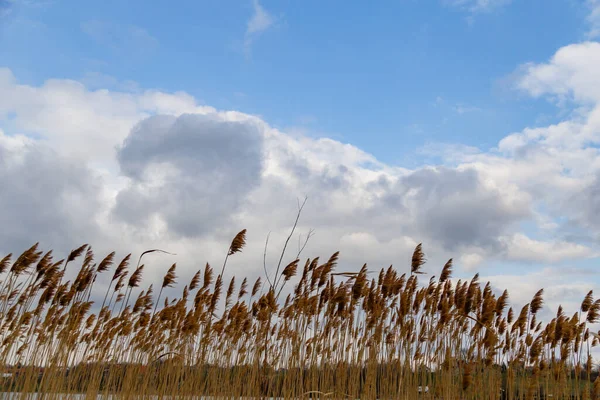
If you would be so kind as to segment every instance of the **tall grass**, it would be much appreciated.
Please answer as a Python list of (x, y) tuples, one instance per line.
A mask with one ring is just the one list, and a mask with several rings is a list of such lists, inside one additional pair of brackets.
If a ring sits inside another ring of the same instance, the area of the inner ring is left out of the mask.
[[(159, 287), (139, 288), (144, 268), (141, 255), (135, 267), (130, 266), (131, 254), (118, 262), (113, 252), (97, 262), (90, 246), (84, 245), (72, 251), (65, 260), (55, 261), (52, 251), (42, 252), (36, 244), (15, 259), (9, 254), (0, 261), (0, 371), (12, 375), (1, 379), (2, 391), (36, 392), (47, 394), (82, 393), (93, 399), (99, 394), (115, 394), (125, 398), (137, 395), (201, 395), (221, 397), (343, 398), (362, 399), (388, 398), (499, 399), (532, 399), (550, 393), (553, 399), (600, 399), (600, 381), (592, 367), (591, 347), (598, 345), (598, 337), (587, 326), (599, 320), (600, 302), (589, 292), (576, 313), (569, 317), (559, 308), (554, 319), (544, 325), (537, 317), (543, 305), (543, 289), (536, 293), (531, 302), (518, 309), (508, 308), (508, 291), (495, 296), (489, 283), (480, 284), (477, 273), (470, 281), (452, 280), (452, 259), (447, 262), (438, 276), (420, 283), (424, 256), (420, 243), (416, 248), (409, 266), (402, 273), (391, 266), (372, 273), (365, 264), (358, 272), (336, 272), (338, 252), (326, 259), (296, 259), (278, 269), (265, 286), (260, 278), (253, 282), (224, 275), (226, 260), (217, 277), (209, 264), (197, 272), (176, 298), (164, 298), (164, 289), (177, 284), (177, 265), (170, 266)], [(241, 251), (245, 244), (245, 230), (236, 235), (227, 253), (227, 258)], [(94, 291), (98, 277), (107, 274), (110, 284), (104, 293)], [(280, 297), (291, 280), (296, 283), (289, 295)], [(103, 298), (98, 309), (91, 300)], [(68, 270), (75, 279), (64, 281)]]

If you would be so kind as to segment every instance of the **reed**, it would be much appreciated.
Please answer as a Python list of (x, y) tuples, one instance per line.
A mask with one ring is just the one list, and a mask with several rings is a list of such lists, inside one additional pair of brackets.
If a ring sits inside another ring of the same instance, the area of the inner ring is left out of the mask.
[[(114, 251), (95, 264), (91, 246), (84, 245), (71, 252), (65, 260), (55, 261), (52, 251), (43, 252), (37, 243), (14, 260), (9, 254), (0, 261), (0, 349), (1, 390), (5, 392), (43, 393), (48, 399), (64, 394), (80, 393), (91, 399), (100, 394), (129, 398), (139, 395), (182, 396), (377, 399), (390, 398), (413, 399), (535, 399), (551, 394), (553, 399), (600, 399), (600, 379), (592, 364), (591, 348), (598, 345), (600, 337), (589, 329), (600, 317), (600, 300), (587, 293), (578, 311), (569, 317), (560, 306), (554, 318), (545, 324), (537, 317), (543, 305), (543, 289), (520, 309), (508, 308), (509, 292), (496, 296), (488, 283), (480, 283), (478, 274), (468, 281), (452, 280), (452, 259), (443, 266), (439, 277), (420, 282), (425, 257), (421, 244), (417, 246), (406, 272), (391, 267), (370, 271), (365, 263), (358, 272), (336, 272), (338, 252), (322, 262), (318, 257), (302, 261), (299, 255), (277, 269), (264, 286), (260, 278), (250, 287), (247, 278), (224, 280), (227, 258), (241, 252), (246, 243), (244, 229), (234, 237), (220, 272), (215, 278), (210, 264), (195, 273), (190, 282), (182, 282), (181, 295), (163, 299), (163, 289), (177, 286), (176, 263), (165, 274), (155, 300), (153, 286), (139, 288), (145, 270), (141, 255), (135, 268), (129, 273), (130, 254), (117, 263)], [(99, 275), (107, 273), (116, 264), (105, 295), (94, 290)], [(289, 283), (296, 282), (284, 299), (280, 297)], [(92, 299), (104, 298), (97, 310)], [(65, 281), (67, 268), (74, 279)]]

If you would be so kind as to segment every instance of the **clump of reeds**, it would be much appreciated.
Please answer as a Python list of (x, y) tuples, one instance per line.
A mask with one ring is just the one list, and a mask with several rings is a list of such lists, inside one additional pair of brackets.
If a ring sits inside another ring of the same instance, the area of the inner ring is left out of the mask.
[[(529, 303), (518, 309), (508, 308), (508, 291), (495, 296), (489, 283), (482, 285), (477, 274), (469, 281), (452, 280), (452, 260), (447, 261), (438, 279), (419, 282), (426, 256), (419, 243), (405, 272), (390, 267), (371, 272), (365, 263), (358, 272), (336, 272), (339, 252), (325, 260), (293, 258), (263, 285), (260, 278), (250, 287), (248, 279), (225, 278), (226, 259), (216, 279), (210, 264), (197, 271), (177, 296), (163, 297), (164, 290), (177, 284), (176, 263), (167, 270), (155, 300), (153, 286), (139, 288), (144, 268), (141, 255), (135, 268), (129, 270), (130, 253), (117, 263), (114, 251), (97, 263), (88, 244), (71, 251), (66, 260), (55, 261), (52, 251), (42, 252), (37, 243), (14, 260), (11, 254), (0, 260), (0, 371), (7, 375), (0, 382), (2, 391), (131, 395), (172, 395), (274, 397), (291, 398), (314, 397), (341, 398), (531, 399), (552, 394), (553, 399), (600, 399), (600, 380), (592, 365), (591, 348), (597, 345), (600, 337), (589, 329), (600, 318), (600, 299), (594, 300), (592, 291), (586, 295), (579, 310), (569, 317), (560, 306), (554, 318), (544, 325), (537, 317), (543, 306), (543, 290), (538, 291)], [(101, 304), (96, 306), (94, 286), (116, 264)], [(226, 258), (240, 252), (245, 244), (245, 229), (233, 239)], [(279, 298), (289, 281), (296, 284), (285, 298)]]

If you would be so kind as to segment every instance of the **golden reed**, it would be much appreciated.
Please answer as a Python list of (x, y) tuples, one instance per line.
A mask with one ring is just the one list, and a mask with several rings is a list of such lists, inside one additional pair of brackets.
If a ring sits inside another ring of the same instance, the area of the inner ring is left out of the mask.
[[(590, 291), (575, 314), (567, 316), (560, 306), (554, 318), (545, 325), (537, 318), (543, 304), (543, 289), (519, 310), (508, 309), (508, 291), (496, 297), (489, 283), (482, 285), (477, 274), (469, 281), (452, 281), (452, 259), (445, 264), (439, 277), (422, 284), (418, 281), (425, 259), (421, 244), (415, 248), (409, 271), (402, 274), (391, 266), (372, 275), (366, 264), (357, 272), (335, 272), (338, 252), (322, 263), (318, 258), (291, 261), (263, 283), (261, 277), (251, 284), (244, 278), (238, 286), (235, 276), (226, 281), (224, 275), (227, 259), (217, 277), (208, 263), (183, 287), (179, 297), (163, 299), (163, 289), (177, 285), (177, 265), (173, 264), (165, 275), (155, 298), (155, 287), (139, 288), (144, 268), (143, 255), (164, 250), (154, 249), (141, 255), (135, 268), (130, 268), (131, 254), (116, 264), (114, 252), (97, 262), (88, 244), (73, 250), (65, 260), (55, 261), (51, 250), (45, 253), (36, 244), (14, 260), (11, 254), (0, 260), (0, 391), (42, 393), (48, 398), (61, 394), (80, 393), (91, 399), (103, 394), (126, 398), (140, 395), (286, 398), (418, 399), (600, 399), (600, 382), (590, 354), (599, 337), (588, 326), (599, 321), (600, 303)], [(241, 252), (245, 244), (245, 229), (235, 236), (225, 257)], [(99, 277), (113, 272), (104, 295), (93, 290)], [(287, 297), (279, 298), (288, 282), (296, 282)], [(99, 308), (92, 299), (103, 298)], [(67, 268), (73, 279), (65, 281)]]

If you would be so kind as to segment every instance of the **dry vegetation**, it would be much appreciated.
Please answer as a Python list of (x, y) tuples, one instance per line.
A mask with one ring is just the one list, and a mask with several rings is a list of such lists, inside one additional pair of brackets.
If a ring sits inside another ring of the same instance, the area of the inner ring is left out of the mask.
[[(515, 310), (508, 308), (508, 293), (497, 296), (475, 276), (469, 281), (451, 281), (452, 261), (448, 261), (439, 276), (419, 283), (424, 256), (420, 245), (415, 249), (410, 267), (403, 274), (391, 267), (371, 274), (365, 265), (356, 273), (336, 272), (337, 252), (328, 259), (294, 260), (264, 282), (223, 278), (226, 262), (217, 276), (208, 264), (194, 275), (177, 298), (163, 298), (163, 291), (178, 281), (176, 265), (171, 266), (158, 287), (139, 288), (144, 267), (141, 256), (136, 266), (130, 265), (130, 255), (117, 261), (113, 252), (96, 263), (91, 247), (85, 245), (71, 252), (66, 260), (55, 261), (51, 251), (44, 253), (35, 245), (14, 260), (9, 254), (0, 261), (0, 371), (7, 374), (0, 391), (51, 393), (83, 393), (94, 399), (97, 394), (117, 394), (125, 398), (140, 395), (194, 395), (298, 398), (305, 397), (367, 399), (412, 398), (475, 399), (532, 399), (552, 393), (552, 399), (600, 399), (600, 382), (592, 366), (590, 347), (598, 344), (598, 337), (587, 327), (599, 319), (600, 299), (595, 302), (590, 291), (578, 312), (568, 317), (560, 307), (554, 318), (544, 326), (537, 318), (543, 304), (541, 289), (527, 305)], [(245, 244), (245, 229), (235, 237), (226, 256), (239, 252)], [(111, 282), (104, 294), (93, 291), (97, 279), (105, 274)], [(279, 297), (289, 281), (296, 283), (288, 297)], [(99, 308), (92, 303), (91, 298), (104, 298)], [(428, 387), (428, 392), (419, 394), (419, 386)], [(67, 270), (76, 278), (66, 282)]]

